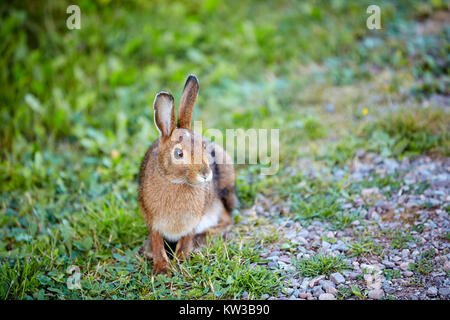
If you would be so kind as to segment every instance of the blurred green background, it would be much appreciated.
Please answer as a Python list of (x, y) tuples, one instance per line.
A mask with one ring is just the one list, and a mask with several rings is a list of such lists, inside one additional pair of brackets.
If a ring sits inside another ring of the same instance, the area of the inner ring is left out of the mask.
[[(8, 1), (0, 4), (0, 252), (2, 259), (2, 297), (78, 297), (76, 293), (64, 291), (64, 269), (76, 260), (89, 270), (98, 263), (112, 260), (111, 252), (133, 250), (140, 246), (146, 235), (145, 226), (137, 208), (136, 193), (138, 168), (144, 152), (157, 135), (151, 105), (156, 92), (167, 89), (179, 101), (186, 76), (194, 73), (200, 81), (200, 92), (194, 118), (204, 121), (204, 128), (280, 128), (282, 171), (305, 154), (322, 159), (332, 166), (344, 165), (359, 147), (392, 156), (415, 155), (430, 152), (448, 156), (448, 113), (430, 108), (411, 117), (387, 116), (385, 112), (429, 103), (436, 97), (448, 97), (449, 46), (450, 30), (448, 25), (433, 33), (418, 33), (417, 24), (439, 12), (448, 13), (448, 1), (376, 1), (381, 8), (383, 30), (368, 30), (366, 9), (373, 1), (316, 0), (304, 1), (207, 0), (181, 1), (104, 1)], [(259, 189), (253, 177), (258, 171), (258, 166), (239, 168), (238, 191), (243, 207), (251, 205)], [(66, 7), (75, 3), (81, 8), (81, 30), (68, 30)], [(105, 286), (92, 291), (110, 298), (110, 289)], [(113, 280), (121, 270), (109, 271)], [(10, 288), (10, 279), (20, 279)]]

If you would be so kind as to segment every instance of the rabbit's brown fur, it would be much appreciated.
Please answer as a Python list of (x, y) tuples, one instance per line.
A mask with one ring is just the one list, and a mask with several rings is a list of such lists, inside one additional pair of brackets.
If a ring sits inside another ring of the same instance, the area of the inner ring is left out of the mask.
[(163, 239), (178, 241), (175, 252), (176, 256), (188, 258), (194, 242), (200, 244), (206, 234), (220, 232), (232, 223), (231, 211), (237, 206), (238, 202), (235, 192), (235, 175), (232, 160), (222, 148), (190, 130), (193, 107), (198, 93), (198, 80), (191, 75), (186, 82), (178, 113), (178, 128), (175, 124), (174, 98), (167, 92), (159, 92), (154, 101), (155, 123), (161, 135), (146, 152), (141, 165), (139, 177), (139, 205), (150, 232), (145, 248), (147, 257), (152, 257), (154, 261), (153, 273), (168, 273), (169, 262), (164, 247)]

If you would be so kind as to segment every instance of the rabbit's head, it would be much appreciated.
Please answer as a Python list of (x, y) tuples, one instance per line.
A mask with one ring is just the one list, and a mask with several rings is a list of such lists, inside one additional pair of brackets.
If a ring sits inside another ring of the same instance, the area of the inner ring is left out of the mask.
[(160, 137), (158, 149), (158, 156), (156, 165), (158, 172), (172, 183), (181, 184), (188, 184), (192, 186), (200, 186), (210, 182), (212, 179), (212, 172), (209, 165), (206, 153), (206, 147), (202, 136), (191, 131), (191, 126), (192, 114), (199, 87), (197, 78), (191, 74), (186, 82), (178, 111), (178, 125), (175, 121), (174, 98), (169, 92), (160, 92), (156, 95), (154, 103), (154, 118), (155, 124), (160, 133)]

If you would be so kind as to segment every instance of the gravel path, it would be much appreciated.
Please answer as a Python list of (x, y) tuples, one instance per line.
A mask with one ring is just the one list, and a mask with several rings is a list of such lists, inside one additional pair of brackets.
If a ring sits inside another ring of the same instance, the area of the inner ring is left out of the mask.
[[(427, 157), (420, 157), (411, 161), (406, 158), (400, 161), (360, 151), (353, 161), (351, 166), (345, 169), (318, 168), (306, 158), (295, 170), (301, 170), (303, 175), (321, 179), (324, 175), (336, 180), (347, 179), (347, 183), (359, 183), (375, 174), (379, 176), (394, 175), (398, 185), (394, 192), (387, 192), (391, 186), (382, 189), (374, 188), (362, 188), (359, 196), (348, 202), (343, 201), (341, 207), (346, 213), (359, 212), (359, 218), (343, 229), (333, 229), (331, 222), (320, 220), (313, 220), (306, 224), (291, 220), (293, 216), (286, 213), (288, 209), (272, 204), (272, 199), (258, 195), (253, 208), (244, 213), (243, 224), (250, 223), (252, 217), (260, 217), (279, 232), (279, 239), (266, 248), (262, 255), (269, 268), (280, 271), (285, 285), (279, 294), (272, 297), (265, 295), (264, 299), (317, 299), (321, 300), (340, 299), (450, 299), (449, 209), (450, 201), (450, 159), (434, 159)], [(316, 277), (304, 277), (296, 266), (296, 261), (309, 258), (317, 254), (323, 254), (329, 256), (342, 256), (348, 268), (329, 274), (323, 274)], [(287, 241), (291, 243), (289, 247), (282, 246)]]

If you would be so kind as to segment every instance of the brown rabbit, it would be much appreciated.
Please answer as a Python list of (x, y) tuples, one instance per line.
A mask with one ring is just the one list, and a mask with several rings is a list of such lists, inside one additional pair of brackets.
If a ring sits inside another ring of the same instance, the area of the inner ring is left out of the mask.
[(189, 259), (189, 254), (195, 241), (200, 243), (207, 233), (215, 233), (223, 230), (232, 223), (231, 211), (237, 206), (238, 200), (235, 191), (235, 175), (232, 159), (221, 147), (207, 140), (201, 135), (191, 131), (192, 114), (199, 87), (197, 78), (191, 74), (186, 82), (178, 111), (178, 126), (175, 122), (174, 97), (168, 92), (159, 92), (154, 99), (154, 121), (160, 133), (159, 139), (152, 144), (146, 153), (141, 164), (139, 179), (139, 205), (148, 227), (150, 233), (144, 249), (147, 257), (154, 259), (153, 273), (169, 273), (169, 261), (164, 246), (164, 239), (176, 242), (175, 257)]

